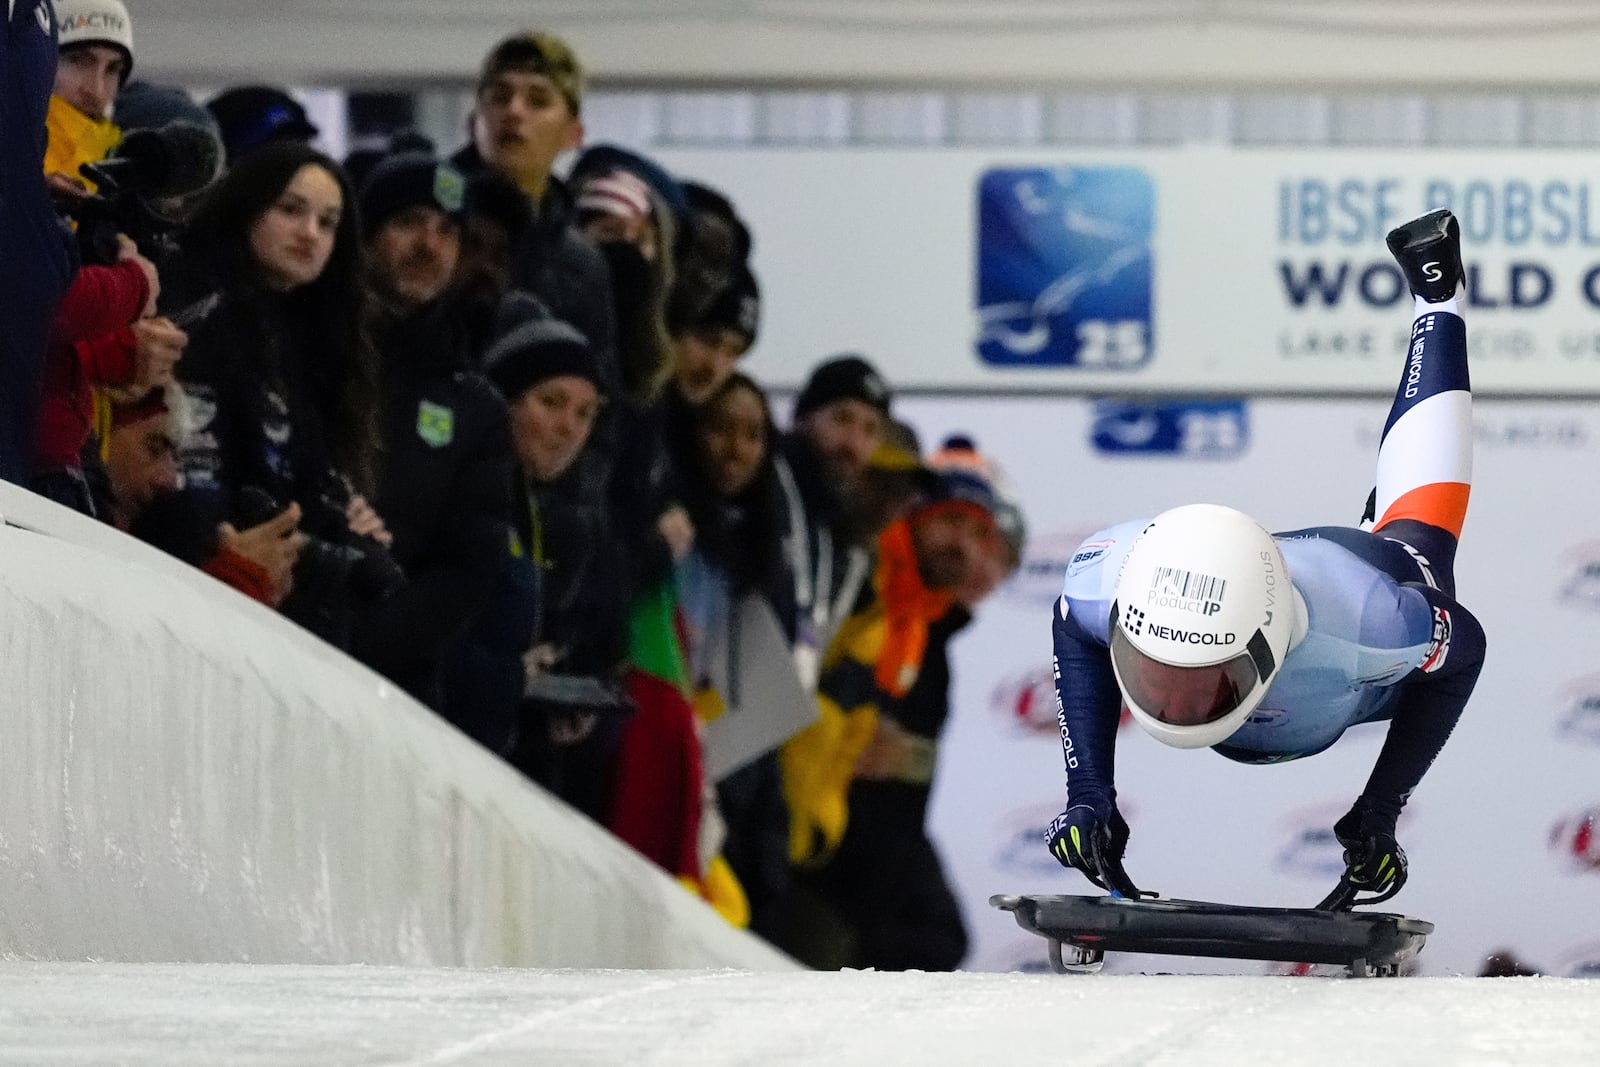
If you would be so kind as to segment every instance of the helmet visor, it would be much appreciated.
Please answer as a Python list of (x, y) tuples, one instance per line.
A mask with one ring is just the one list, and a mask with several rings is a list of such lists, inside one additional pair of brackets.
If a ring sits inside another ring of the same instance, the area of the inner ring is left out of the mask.
[(1260, 680), (1256, 659), (1249, 651), (1243, 652), (1221, 663), (1197, 667), (1166, 664), (1143, 653), (1130, 642), (1120, 626), (1113, 626), (1110, 645), (1113, 661), (1125, 696), (1145, 713), (1162, 722), (1179, 726), (1197, 726), (1217, 721), (1239, 707), (1251, 694)]

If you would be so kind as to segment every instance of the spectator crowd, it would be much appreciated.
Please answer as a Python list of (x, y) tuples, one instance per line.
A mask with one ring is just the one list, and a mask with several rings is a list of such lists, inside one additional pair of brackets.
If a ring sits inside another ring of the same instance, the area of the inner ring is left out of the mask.
[[(135, 26), (122, 0), (9, 0), (0, 74), (0, 476), (183, 559), (346, 652), (654, 861), (727, 916), (814, 966), (953, 969), (966, 951), (962, 916), (924, 826), (942, 729), (950, 710), (949, 641), (1020, 561), (1023, 518), (1002, 473), (959, 433), (925, 453), (870, 360), (848, 352), (816, 363), (781, 430), (762, 384), (738, 368), (759, 337), (761, 293), (750, 262), (755, 238), (726, 194), (621, 146), (584, 144), (582, 67), (570, 47), (549, 33), (514, 32), (484, 56), (463, 147), (447, 155), (414, 133), (338, 162), (314, 147), (319, 131), (290, 93), (267, 85), (230, 88), (202, 104), (179, 88), (138, 81)], [(812, 705), (805, 719), (715, 778), (707, 754), (731, 721), (760, 722), (770, 673), (783, 672)], [(764, 631), (787, 651), (753, 671), (737, 651)]]

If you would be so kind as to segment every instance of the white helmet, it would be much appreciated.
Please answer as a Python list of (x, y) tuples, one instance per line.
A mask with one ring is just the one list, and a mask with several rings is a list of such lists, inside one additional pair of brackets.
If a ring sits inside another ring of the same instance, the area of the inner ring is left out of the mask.
[(1112, 609), (1110, 645), (1113, 666), (1124, 701), (1137, 722), (1160, 741), (1183, 749), (1217, 745), (1236, 731), (1259, 704), (1289, 650), (1298, 609), (1282, 555), (1270, 534), (1242, 512), (1220, 505), (1198, 504), (1175, 508), (1158, 515), (1132, 544), (1120, 570)]

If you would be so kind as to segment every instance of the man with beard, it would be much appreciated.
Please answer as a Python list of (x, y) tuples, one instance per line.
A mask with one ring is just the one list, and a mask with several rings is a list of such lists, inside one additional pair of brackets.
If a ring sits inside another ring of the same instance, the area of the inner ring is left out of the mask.
[(544, 32), (520, 32), (501, 40), (484, 59), (469, 124), (471, 140), (451, 160), (469, 178), (490, 169), (512, 180), (532, 205), (533, 219), (517, 248), (516, 285), (536, 295), (554, 316), (573, 325), (586, 337), (599, 356), (608, 393), (620, 383), (615, 354), (616, 328), (608, 267), (596, 248), (577, 228), (573, 199), (552, 171), (558, 156), (581, 145), (584, 130), (580, 115), (584, 72), (570, 47), (558, 37)]
[(438, 708), (438, 663), (445, 647), (463, 631), (487, 601), (494, 581), (507, 556), (511, 526), (512, 447), (506, 406), (486, 380), (468, 370), (468, 360), (441, 300), (457, 266), (465, 208), (466, 181), (454, 167), (424, 153), (401, 153), (378, 163), (361, 189), (360, 207), (373, 285), (380, 309), (377, 337), (382, 365), (385, 465), (376, 502), (394, 539), (390, 550), (410, 578), (404, 589), (382, 602), (358, 630), (356, 655), (422, 700)]
[[(927, 735), (914, 742), (910, 730), (928, 719), (926, 705), (943, 694), (919, 690), (930, 646), (943, 648), (935, 626), (951, 612), (958, 595), (986, 595), (986, 578), (1003, 552), (996, 485), (985, 466), (976, 462), (947, 462), (931, 471), (930, 496), (884, 529), (877, 539), (878, 558), (868, 596), (841, 626), (826, 651), (817, 690), (818, 721), (784, 745), (779, 756), (790, 817), (789, 858), (797, 868), (796, 889), (783, 911), (788, 928), (779, 934), (780, 946), (816, 968), (857, 966), (865, 951), (884, 966), (955, 966), (965, 949), (965, 938), (949, 892), (916, 898), (924, 933), (939, 931), (947, 946), (918, 955), (874, 943), (869, 918), (883, 913), (869, 883), (886, 883), (889, 875), (870, 853), (895, 854), (921, 867), (931, 882), (938, 858), (898, 849), (892, 839), (920, 833), (920, 808), (909, 821), (893, 813), (849, 851), (842, 851), (858, 778), (909, 783), (914, 792), (931, 779), (934, 743)], [(929, 678), (935, 691), (948, 679)]]
[(859, 487), (870, 460), (884, 437), (889, 417), (890, 391), (872, 365), (858, 355), (842, 355), (817, 366), (796, 401), (791, 432), (782, 439), (777, 471), (789, 511), (786, 549), (795, 578), (799, 616), (795, 656), (802, 679), (809, 687), (816, 684), (818, 659), (843, 620), (850, 615), (872, 568), (872, 539), (876, 535), (859, 506)]

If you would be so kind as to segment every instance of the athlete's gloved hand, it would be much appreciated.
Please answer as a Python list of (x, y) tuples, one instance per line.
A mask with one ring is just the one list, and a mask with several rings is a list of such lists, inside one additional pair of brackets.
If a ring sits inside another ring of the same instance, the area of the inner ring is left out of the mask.
[(1053, 820), (1046, 835), (1046, 843), (1053, 856), (1066, 867), (1078, 869), (1098, 886), (1135, 900), (1139, 899), (1140, 892), (1123, 869), (1122, 861), (1129, 835), (1128, 825), (1112, 801), (1107, 814), (1088, 804), (1073, 805)]
[[(1358, 800), (1353, 808), (1334, 825), (1334, 833), (1344, 848), (1345, 871), (1336, 887), (1317, 907), (1321, 910), (1347, 910), (1358, 904), (1375, 904), (1392, 898), (1405, 884), (1407, 877), (1407, 858), (1395, 838), (1396, 818), (1376, 811), (1364, 801)], [(1376, 895), (1357, 899), (1362, 892)]]

